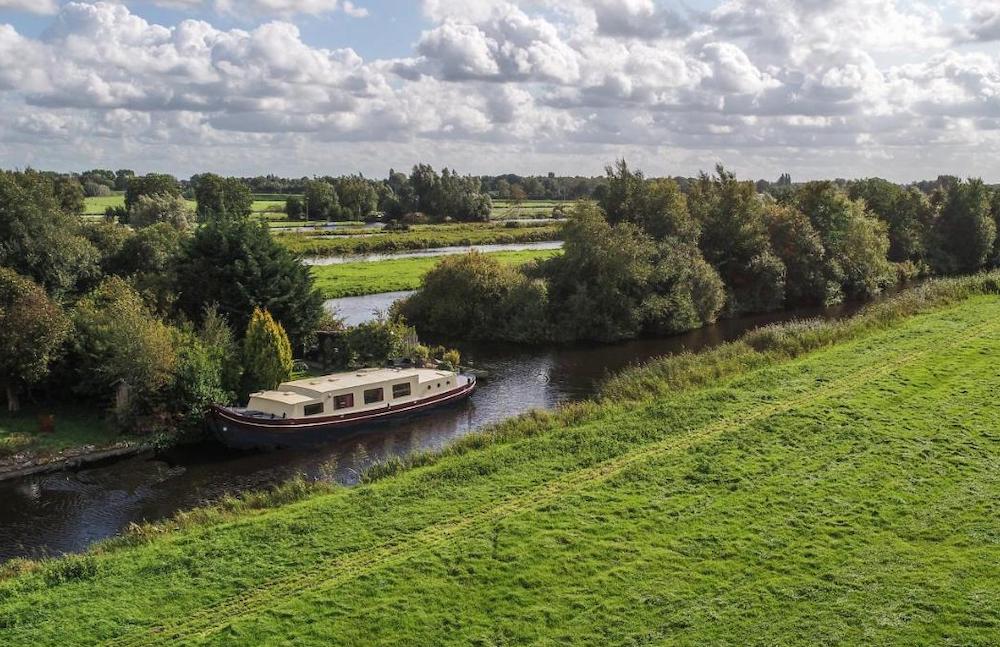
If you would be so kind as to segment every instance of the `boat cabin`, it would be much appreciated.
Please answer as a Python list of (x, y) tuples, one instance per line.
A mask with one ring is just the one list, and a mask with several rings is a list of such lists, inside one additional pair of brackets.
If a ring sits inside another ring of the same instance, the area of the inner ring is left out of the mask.
[(386, 368), (361, 370), (302, 379), (281, 384), (276, 390), (252, 393), (246, 411), (275, 417), (292, 419), (334, 416), (368, 411), (420, 400), (453, 390), (458, 386), (458, 375), (450, 371), (411, 368), (405, 369)]

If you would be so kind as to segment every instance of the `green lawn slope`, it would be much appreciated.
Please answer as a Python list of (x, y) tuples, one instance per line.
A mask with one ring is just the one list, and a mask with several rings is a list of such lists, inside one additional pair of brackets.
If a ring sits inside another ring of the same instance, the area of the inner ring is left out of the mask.
[(303, 495), (302, 500), (267, 509), (231, 506), (148, 528), (82, 556), (42, 563), (17, 563), (0, 586), (0, 643), (7, 644), (445, 644), (677, 644), (681, 645), (996, 644), (1000, 623), (1000, 414), (995, 399), (1000, 390), (1000, 300), (996, 277), (938, 284), (872, 309), (854, 321), (769, 329), (706, 354), (656, 362), (610, 383), (603, 402), (583, 404), (501, 425), (440, 455), (374, 470), (363, 486)]

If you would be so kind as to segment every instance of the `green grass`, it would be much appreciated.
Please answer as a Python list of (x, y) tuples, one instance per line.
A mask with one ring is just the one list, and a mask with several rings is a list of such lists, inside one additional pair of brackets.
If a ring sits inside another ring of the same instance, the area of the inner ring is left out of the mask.
[(333, 236), (318, 236), (312, 233), (282, 233), (277, 239), (290, 250), (308, 256), (340, 255), (410, 250), (440, 247), (491, 244), (508, 244), (557, 240), (561, 238), (561, 225), (553, 225), (510, 228), (497, 223), (463, 224), (426, 225), (413, 227), (410, 231), (380, 233), (368, 235), (367, 231), (341, 232)]
[(494, 200), (491, 218), (499, 220), (514, 218), (546, 218), (551, 217), (554, 208), (559, 207), (567, 209), (572, 205), (574, 201), (546, 200), (525, 200), (519, 206), (510, 201), (502, 200)]
[[(111, 445), (123, 439), (107, 423), (102, 412), (80, 406), (62, 403), (51, 407), (27, 407), (16, 415), (0, 411), (0, 458), (23, 452), (29, 452), (34, 455), (43, 456), (56, 453), (63, 450), (92, 445), (99, 447)], [(39, 414), (51, 414), (55, 416), (55, 433), (39, 433)]]
[(116, 193), (112, 195), (96, 197), (85, 197), (85, 203), (84, 215), (98, 215), (103, 216), (108, 207), (124, 207), (125, 202), (124, 193)]
[[(1000, 297), (968, 296), (951, 284), (922, 292), (919, 299), (877, 307), (855, 322), (770, 331), (751, 340), (765, 351), (744, 343), (709, 361), (719, 375), (652, 398), (614, 399), (535, 414), (470, 437), (439, 456), (417, 456), (407, 469), (394, 462), (368, 474), (365, 486), (308, 489), (295, 484), (274, 494), (275, 508), (265, 499), (192, 512), (166, 524), (145, 527), (80, 557), (13, 564), (0, 588), (0, 640), (5, 644), (211, 644), (760, 644), (764, 645), (995, 644), (1000, 614), (1000, 517), (997, 512), (1000, 411), (994, 400), (1000, 386)], [(967, 288), (997, 292), (997, 276)], [(722, 361), (739, 353), (758, 355), (749, 363)]]
[[(420, 285), (425, 274), (436, 266), (442, 257), (426, 257), (385, 260), (376, 262), (359, 262), (311, 267), (312, 273), (316, 280), (316, 284), (326, 299), (417, 289)], [(503, 263), (520, 265), (531, 261), (549, 258), (559, 253), (559, 250), (528, 250), (515, 252), (495, 252), (487, 255)]]

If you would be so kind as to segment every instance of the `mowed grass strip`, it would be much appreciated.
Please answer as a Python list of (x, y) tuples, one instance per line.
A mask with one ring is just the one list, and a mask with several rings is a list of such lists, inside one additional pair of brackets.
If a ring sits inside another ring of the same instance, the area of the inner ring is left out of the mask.
[[(424, 276), (440, 262), (443, 257), (439, 256), (383, 260), (375, 262), (358, 262), (321, 266), (312, 266), (311, 271), (315, 279), (317, 288), (328, 299), (416, 289), (420, 287)], [(560, 250), (529, 250), (514, 252), (495, 252), (487, 255), (504, 264), (521, 265), (532, 261), (546, 259), (560, 253)]]
[(645, 403), (581, 407), (576, 422), (461, 454), (367, 485), (209, 526), (197, 526), (142, 543), (43, 565), (0, 585), (0, 627), (11, 643), (92, 642), (125, 634), (127, 641), (240, 644), (264, 642), (328, 643), (609, 642), (759, 642), (771, 644), (938, 642), (986, 643), (997, 620), (997, 523), (995, 507), (998, 414), (991, 402), (1000, 382), (994, 362), (1000, 347), (997, 298), (979, 298), (795, 360)]

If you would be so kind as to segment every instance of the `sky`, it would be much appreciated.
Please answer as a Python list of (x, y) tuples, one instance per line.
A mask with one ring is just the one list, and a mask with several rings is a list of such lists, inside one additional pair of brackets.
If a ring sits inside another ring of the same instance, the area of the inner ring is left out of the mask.
[(122, 0), (116, 1), (0, 0), (0, 167), (67, 171), (104, 168), (170, 172), (182, 177), (205, 171), (234, 175), (272, 174), (294, 176), (360, 173), (376, 177), (423, 162), (471, 173), (599, 175), (606, 164), (621, 156), (650, 175), (692, 175), (722, 163), (742, 177), (774, 179), (786, 171), (795, 179), (880, 176), (904, 182), (950, 174), (1000, 181), (1000, 0), (683, 0)]

